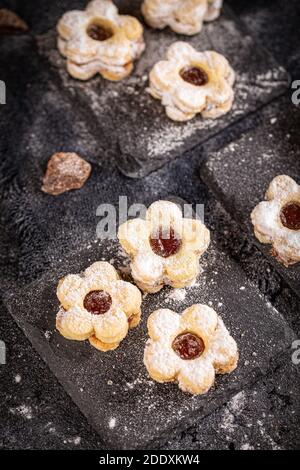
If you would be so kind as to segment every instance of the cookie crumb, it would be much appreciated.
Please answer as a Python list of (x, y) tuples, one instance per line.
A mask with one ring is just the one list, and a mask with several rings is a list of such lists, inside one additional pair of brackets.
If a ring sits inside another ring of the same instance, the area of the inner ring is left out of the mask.
[(17, 14), (10, 10), (3, 8), (4, 9), (0, 9), (0, 35), (23, 33), (27, 32), (29, 30), (28, 26), (25, 21), (20, 18)]
[(58, 152), (53, 155), (48, 162), (46, 172), (43, 180), (42, 191), (51, 195), (59, 195), (67, 191), (74, 189), (79, 189), (83, 186), (90, 175), (91, 171), (91, 165), (78, 155), (75, 153), (68, 153)]

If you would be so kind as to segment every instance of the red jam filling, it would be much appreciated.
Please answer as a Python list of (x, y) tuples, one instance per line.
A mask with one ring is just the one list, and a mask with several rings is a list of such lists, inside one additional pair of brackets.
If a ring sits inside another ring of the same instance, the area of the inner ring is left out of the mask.
[(150, 237), (150, 246), (154, 253), (162, 257), (166, 258), (172, 255), (174, 255), (180, 250), (182, 243), (181, 239), (179, 237), (175, 232), (172, 226), (169, 230), (165, 230), (159, 227), (159, 231)]
[(172, 344), (172, 348), (181, 359), (186, 360), (190, 360), (195, 359), (199, 357), (203, 354), (205, 347), (204, 343), (202, 339), (196, 335), (191, 333), (184, 333), (177, 336), (174, 340)]
[(92, 24), (88, 26), (87, 32), (88, 36), (97, 41), (104, 41), (112, 37), (113, 33), (111, 29), (107, 27), (105, 27), (99, 24)]
[(297, 202), (290, 202), (283, 207), (280, 214), (281, 224), (282, 222), (283, 226), (291, 230), (300, 230), (300, 204)]
[(193, 85), (198, 86), (203, 86), (207, 84), (209, 80), (207, 74), (203, 69), (199, 67), (195, 67), (191, 66), (192, 67), (186, 67), (181, 70), (180, 75), (183, 80)]
[(110, 295), (106, 292), (101, 290), (95, 290), (90, 292), (85, 296), (85, 298), (83, 304), (84, 308), (91, 313), (96, 315), (100, 315), (106, 313), (110, 308), (112, 304), (112, 300)]

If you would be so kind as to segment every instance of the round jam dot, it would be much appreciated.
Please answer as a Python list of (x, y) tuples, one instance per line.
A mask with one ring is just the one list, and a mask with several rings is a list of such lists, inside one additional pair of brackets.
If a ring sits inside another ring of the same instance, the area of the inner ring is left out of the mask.
[(85, 309), (91, 313), (96, 315), (100, 315), (106, 313), (110, 308), (112, 304), (112, 300), (110, 295), (106, 292), (101, 290), (95, 290), (90, 292), (89, 292), (85, 297), (83, 305)]
[(100, 41), (104, 41), (112, 37), (113, 33), (110, 28), (102, 26), (98, 24), (92, 24), (88, 27), (87, 32), (87, 33), (93, 40)]
[(193, 85), (198, 86), (203, 86), (207, 84), (208, 82), (208, 76), (206, 72), (202, 69), (198, 67), (185, 67), (185, 68), (181, 70), (180, 75), (183, 80)]
[(172, 255), (174, 255), (180, 250), (182, 242), (178, 236), (175, 232), (173, 228), (164, 231), (160, 228), (158, 232), (154, 237), (150, 237), (150, 246), (154, 253), (162, 257), (166, 258)]
[(191, 333), (184, 333), (177, 336), (174, 340), (172, 344), (172, 348), (181, 359), (186, 360), (190, 360), (195, 359), (201, 356), (204, 351), (205, 347), (203, 340), (199, 337)]
[(300, 230), (300, 204), (297, 202), (291, 202), (287, 204), (282, 208), (280, 216), (282, 224), (287, 228), (293, 230)]

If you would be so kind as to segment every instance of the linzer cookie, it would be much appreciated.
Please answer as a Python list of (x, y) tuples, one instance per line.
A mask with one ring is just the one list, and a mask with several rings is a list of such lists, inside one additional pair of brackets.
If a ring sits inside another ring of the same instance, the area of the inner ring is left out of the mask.
[(147, 23), (153, 28), (162, 29), (168, 26), (174, 31), (179, 34), (192, 35), (199, 33), (201, 31), (204, 21), (213, 21), (219, 16), (223, 1), (219, 0), (144, 0), (142, 7), (142, 12)]
[(72, 11), (65, 13), (59, 22), (57, 28), (59, 36), (58, 41), (58, 49), (67, 60), (67, 69), (72, 77), (86, 81), (98, 73), (108, 80), (117, 81), (122, 79), (130, 74), (133, 68), (133, 63), (142, 53), (145, 47), (143, 37), (143, 27), (137, 19), (130, 16), (118, 14), (118, 10), (111, 0), (93, 0), (88, 5), (85, 11)]
[(261, 243), (273, 245), (272, 254), (287, 267), (300, 261), (300, 186), (290, 177), (286, 175), (279, 175), (273, 179), (266, 193), (266, 200), (258, 204), (252, 212), (251, 218), (254, 228), (255, 235)]
[(201, 221), (195, 219), (183, 218), (181, 209), (174, 203), (167, 201), (157, 201), (151, 205), (147, 211), (145, 220), (139, 218), (127, 221), (119, 227), (118, 237), (123, 249), (132, 257), (131, 270), (134, 280), (141, 289), (147, 292), (158, 292), (165, 284), (177, 288), (184, 287), (193, 283), (199, 272), (199, 259), (209, 246), (210, 240), (210, 232)]
[(235, 79), (235, 74), (226, 58), (217, 52), (212, 51), (198, 52), (190, 45), (184, 42), (176, 42), (167, 49), (166, 59), (156, 63), (150, 73), (149, 80), (150, 85), (148, 90), (153, 97), (160, 100), (165, 108), (167, 116), (174, 121), (187, 121), (200, 114), (205, 118), (215, 119), (229, 112), (232, 107), (234, 96), (233, 86)]
[(82, 275), (70, 274), (60, 280), (57, 290), (57, 295), (61, 305), (56, 320), (56, 327), (63, 336), (68, 339), (82, 341), (88, 339), (92, 346), (102, 351), (107, 351), (117, 348), (122, 340), (126, 337), (128, 330), (139, 324), (141, 313), (141, 294), (138, 288), (131, 284), (120, 279), (114, 267), (107, 262), (96, 262), (86, 269)]
[(216, 374), (230, 373), (237, 367), (238, 357), (238, 348), (235, 340), (231, 337), (222, 320), (213, 309), (205, 305), (195, 304), (188, 308), (180, 315), (168, 309), (160, 309), (152, 313), (148, 319), (148, 331), (150, 338), (146, 345), (144, 353), (144, 363), (151, 378), (158, 382), (170, 382), (177, 381), (181, 390), (197, 395), (207, 393), (214, 383)]

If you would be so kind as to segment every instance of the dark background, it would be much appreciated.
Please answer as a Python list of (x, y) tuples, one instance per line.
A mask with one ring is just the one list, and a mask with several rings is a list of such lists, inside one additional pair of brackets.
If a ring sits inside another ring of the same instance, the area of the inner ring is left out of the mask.
[[(38, 355), (1, 304), (0, 338), (7, 344), (7, 365), (0, 368), (0, 447), (17, 449), (30, 448), (56, 449), (101, 448), (101, 441)], [(227, 404), (171, 441), (161, 443), (162, 449), (250, 449), (278, 449), (299, 448), (299, 367), (293, 366), (291, 362), (284, 362), (249, 389), (243, 390)], [(0, 175), (2, 200), (0, 242), (1, 292), (6, 293), (17, 283), (24, 283), (36, 277), (51, 262), (22, 244), (22, 236), (26, 240), (28, 227), (22, 220), (18, 221), (18, 237), (15, 228), (10, 222), (13, 211), (17, 211), (22, 191), (26, 191), (26, 182), (19, 186), (15, 179), (22, 166), (13, 152), (13, 144), (20, 145), (24, 129), (29, 127), (31, 103), (24, 98), (24, 91), (28, 86), (31, 69), (35, 70), (35, 58), (30, 57), (30, 44), (26, 55), (23, 49), (11, 68), (9, 63), (10, 47), (15, 57), (18, 52), (18, 39), (14, 38), (9, 46), (6, 41), (0, 45), (0, 80), (8, 74), (14, 74), (19, 87), (15, 87), (15, 98), (11, 109), (3, 113), (0, 107)], [(298, 0), (253, 1), (229, 0), (227, 2), (246, 25), (251, 35), (269, 50), (281, 65), (287, 69), (293, 79), (300, 79), (300, 38), (299, 30), (300, 4)], [(247, 274), (271, 302), (287, 315), (296, 332), (299, 332), (299, 304), (276, 273), (268, 274), (270, 269), (267, 262), (236, 225), (232, 224), (229, 229), (227, 248), (231, 255), (241, 263)], [(164, 178), (167, 184), (172, 185), (173, 193), (193, 201), (198, 190), (205, 201), (213, 197), (199, 178), (200, 159), (194, 151), (193, 155), (184, 155), (149, 178)], [(0, 1), (0, 6), (13, 9), (29, 23), (31, 35), (39, 34), (54, 26), (61, 13), (82, 4), (81, 2), (16, 1)], [(233, 138), (251, 129), (255, 120), (259, 119), (262, 111), (258, 111), (255, 116), (251, 116), (207, 143), (207, 151), (220, 148)], [(124, 176), (112, 165), (111, 171), (115, 176), (116, 186), (134, 187), (136, 191), (147, 191), (142, 182), (133, 182)], [(289, 119), (292, 106), (288, 91), (287, 98), (276, 100), (277, 109)], [(60, 139), (64, 140), (65, 126), (54, 120), (48, 123), (56, 127)], [(209, 225), (215, 224), (213, 211), (208, 216)], [(183, 181), (188, 181), (183, 192), (182, 187)], [(13, 192), (15, 198), (11, 204)], [(38, 259), (43, 259), (39, 266)]]

